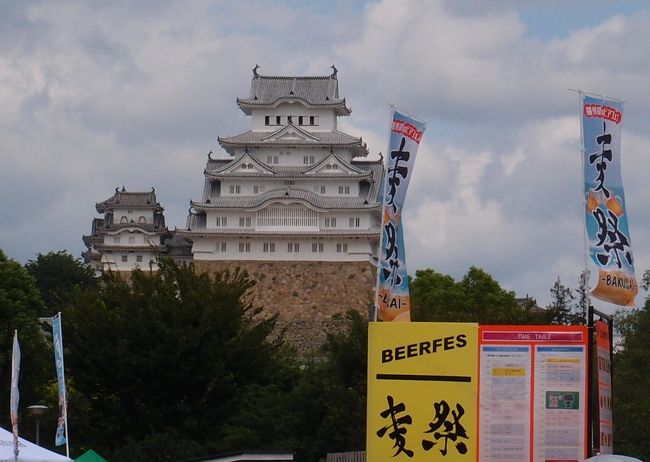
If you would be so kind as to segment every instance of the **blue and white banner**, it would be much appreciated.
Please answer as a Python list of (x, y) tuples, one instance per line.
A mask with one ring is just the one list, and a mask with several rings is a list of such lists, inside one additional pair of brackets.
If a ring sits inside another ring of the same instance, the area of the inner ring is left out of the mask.
[(410, 307), (408, 277), (406, 263), (403, 224), (401, 215), (418, 148), (425, 129), (424, 123), (395, 110), (392, 119), (387, 166), (383, 192), (382, 231), (376, 299), (377, 317), (383, 321), (410, 321)]
[(621, 172), (621, 139), (623, 108), (622, 102), (582, 95), (582, 116), (584, 156), (583, 163), (584, 190), (586, 202), (586, 232), (589, 244), (589, 252), (592, 262), (598, 270), (598, 282), (591, 295), (604, 301), (620, 305), (634, 306), (638, 288), (635, 275), (633, 258)]
[(55, 445), (59, 446), (67, 443), (67, 404), (65, 384), (62, 337), (61, 318), (61, 314), (59, 313), (52, 318), (54, 352), (56, 369), (58, 386), (59, 406), (59, 414), (55, 438)]
[(17, 457), (19, 453), (18, 419), (19, 401), (20, 396), (18, 384), (20, 369), (21, 355), (17, 332), (16, 330), (13, 340), (11, 378), (10, 401), (10, 416), (13, 436), (14, 454)]

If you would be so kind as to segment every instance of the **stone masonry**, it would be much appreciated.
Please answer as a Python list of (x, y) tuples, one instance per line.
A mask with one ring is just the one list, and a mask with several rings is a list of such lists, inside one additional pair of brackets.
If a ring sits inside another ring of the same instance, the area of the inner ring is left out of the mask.
[(368, 262), (247, 261), (195, 261), (194, 264), (199, 271), (217, 272), (238, 267), (246, 271), (257, 284), (250, 290), (254, 305), (263, 307), (263, 313), (270, 315), (278, 313), (277, 329), (286, 329), (285, 337), (288, 342), (295, 346), (301, 355), (316, 353), (318, 348), (326, 341), (327, 333), (340, 328), (343, 324), (344, 315), (350, 308), (366, 314), (373, 299), (376, 280), (376, 268)]

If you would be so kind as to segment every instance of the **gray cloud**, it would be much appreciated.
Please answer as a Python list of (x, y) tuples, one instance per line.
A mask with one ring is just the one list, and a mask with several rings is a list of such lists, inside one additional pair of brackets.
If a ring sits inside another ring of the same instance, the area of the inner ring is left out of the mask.
[[(170, 227), (184, 226), (189, 200), (200, 198), (207, 151), (219, 151), (216, 138), (247, 130), (248, 122), (235, 105), (235, 98), (248, 95), (252, 67), (259, 63), (263, 74), (327, 74), (332, 63), (338, 66), (342, 93), (354, 110), (340, 127), (367, 140), (373, 157), (386, 150), (388, 105), (394, 103), (429, 122), (407, 201), (407, 253), (411, 272), (427, 266), (460, 278), (471, 264), (485, 268), (507, 288), (548, 301), (548, 290), (559, 275), (566, 284), (574, 285), (583, 261), (577, 96), (568, 88), (582, 88), (626, 99), (623, 166), (638, 273), (650, 266), (650, 247), (642, 240), (650, 225), (643, 208), (650, 195), (645, 177), (650, 161), (644, 150), (648, 144), (650, 93), (645, 45), (650, 40), (649, 15), (606, 14), (598, 23), (576, 23), (548, 38), (532, 35), (529, 11), (515, 2), (480, 2), (416, 0), (314, 4), (292, 2), (158, 1), (147, 2), (2, 2), (0, 21), (0, 102), (4, 108), (0, 116), (0, 248), (24, 262), (41, 252), (64, 249), (80, 254), (82, 234), (89, 233), (95, 202), (108, 198), (117, 186), (140, 191), (155, 186)], [(543, 10), (548, 15), (568, 13), (564, 8)], [(526, 8), (547, 8), (542, 1)]]

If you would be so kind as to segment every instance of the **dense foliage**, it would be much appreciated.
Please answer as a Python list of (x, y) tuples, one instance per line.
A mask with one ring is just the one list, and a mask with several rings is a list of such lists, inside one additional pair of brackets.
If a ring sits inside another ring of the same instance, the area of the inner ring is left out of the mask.
[[(109, 460), (173, 460), (209, 452), (221, 452), (250, 446), (271, 449), (287, 445), (280, 421), (274, 421), (267, 406), (271, 395), (281, 400), (290, 390), (294, 377), (280, 340), (269, 339), (276, 320), (257, 316), (260, 311), (242, 300), (252, 283), (244, 273), (224, 273), (213, 277), (165, 262), (156, 273), (133, 272), (129, 281), (114, 274), (105, 274), (101, 289), (85, 292), (65, 309), (66, 366), (70, 371), (79, 399), (70, 403), (71, 427), (75, 428), (75, 439), (109, 456)], [(133, 454), (148, 454), (142, 459), (135, 459)]]
[(51, 316), (60, 311), (79, 289), (94, 287), (97, 281), (93, 270), (88, 266), (65, 251), (58, 251), (45, 254), (38, 254), (36, 260), (30, 260), (24, 267), (35, 280), (45, 306), (45, 311), (42, 316)]
[(523, 303), (518, 303), (514, 293), (503, 289), (496, 280), (482, 269), (471, 266), (466, 275), (458, 283), (449, 275), (438, 273), (431, 269), (417, 271), (411, 285), (412, 316), (414, 321), (463, 322), (477, 322), (483, 324), (544, 324), (548, 318), (547, 312), (536, 308), (530, 299)]
[[(619, 344), (614, 356), (613, 370), (614, 376), (614, 428), (615, 451), (619, 453), (634, 456), (646, 461), (650, 459), (650, 441), (648, 437), (650, 418), (650, 366), (650, 296), (645, 301), (644, 306), (636, 310), (617, 313), (615, 320), (620, 335)], [(644, 278), (644, 287), (646, 291), (650, 288), (650, 271), (646, 271)]]
[[(24, 410), (27, 406), (39, 403), (50, 381), (54, 380), (53, 354), (47, 346), (45, 338), (42, 334), (37, 319), (38, 315), (45, 308), (33, 280), (20, 264), (7, 258), (0, 249), (0, 375), (2, 388), (0, 394), (0, 425), (5, 428), (10, 428), (9, 413), (9, 394), (11, 378), (13, 333), (17, 331), (22, 356), (19, 375), (20, 395), (20, 421), (27, 422), (28, 418)], [(24, 433), (30, 437), (34, 437), (31, 424)]]
[[(57, 396), (51, 341), (36, 319), (62, 310), (72, 452), (74, 456), (91, 447), (112, 461), (180, 460), (217, 453), (246, 450), (285, 450), (295, 453), (297, 461), (314, 462), (323, 461), (328, 452), (363, 450), (365, 442), (367, 347), (367, 320), (354, 309), (347, 313), (344, 331), (330, 333), (320, 357), (298, 360), (274, 329), (276, 320), (245, 300), (253, 283), (244, 272), (223, 273), (211, 276), (164, 261), (159, 272), (135, 272), (128, 279), (109, 273), (97, 281), (86, 266), (65, 252), (52, 252), (28, 263), (24, 269), (0, 252), (0, 371), (4, 389), (9, 390), (11, 343), (14, 330), (18, 329), (23, 357), (21, 372), (21, 409), (42, 401), (52, 409), (42, 422), (42, 443), (50, 447), (56, 420)], [(583, 322), (586, 297), (585, 276), (580, 277), (578, 290), (569, 289), (558, 279), (551, 289), (551, 304), (542, 310), (532, 299), (519, 300), (484, 271), (472, 266), (460, 281), (430, 269), (418, 271), (410, 283), (414, 321), (459, 321), (489, 324), (570, 324)], [(638, 390), (650, 389), (650, 335), (650, 300), (645, 307), (618, 318), (621, 346), (614, 357), (616, 450), (650, 460), (645, 424), (650, 420), (650, 399)], [(33, 439), (33, 419), (21, 412), (21, 435)], [(0, 408), (8, 409), (8, 393), (0, 393)], [(0, 413), (0, 425), (8, 427), (8, 413)], [(650, 271), (644, 280), (650, 286)]]

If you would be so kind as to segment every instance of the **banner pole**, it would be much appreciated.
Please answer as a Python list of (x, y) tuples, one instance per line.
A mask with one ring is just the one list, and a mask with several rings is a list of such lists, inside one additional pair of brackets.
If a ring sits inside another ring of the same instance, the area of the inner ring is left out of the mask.
[(584, 93), (582, 90), (578, 90), (580, 130), (580, 160), (582, 184), (580, 185), (581, 195), (582, 215), (583, 225), (582, 229), (583, 237), (583, 271), (585, 275), (585, 291), (587, 308), (591, 306), (591, 295), (590, 280), (588, 270), (588, 263), (589, 251), (587, 234), (586, 207), (585, 178), (584, 174), (585, 170), (585, 154), (584, 131), (584, 117), (583, 119)]
[(371, 321), (378, 322), (378, 312), (379, 308), (378, 303), (380, 283), (380, 273), (382, 270), (382, 258), (384, 234), (383, 223), (386, 205), (384, 197), (386, 193), (387, 165), (387, 160), (390, 153), (390, 137), (395, 109), (395, 105), (390, 104), (389, 107), (390, 111), (389, 122), (389, 135), (386, 154), (383, 159), (384, 174), (381, 180), (382, 182), (382, 187), (380, 188), (382, 195), (380, 199), (382, 203), (380, 221), (380, 235), (378, 251), (378, 261), (376, 281), (375, 294), (373, 304), (374, 305), (373, 314)]

